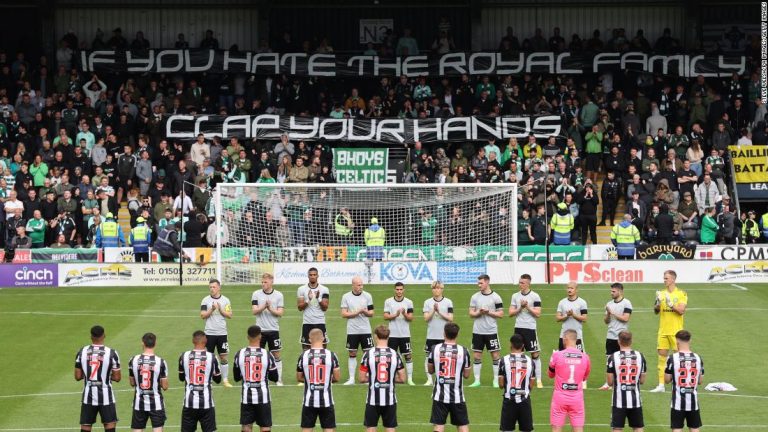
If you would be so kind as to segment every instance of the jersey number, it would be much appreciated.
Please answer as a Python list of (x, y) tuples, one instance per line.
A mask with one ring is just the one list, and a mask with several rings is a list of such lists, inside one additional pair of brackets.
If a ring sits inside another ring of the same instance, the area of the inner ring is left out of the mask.
[(141, 375), (141, 380), (139, 385), (140, 389), (145, 390), (152, 388), (152, 380), (153, 370), (147, 365), (143, 365), (139, 371), (140, 377)]
[(102, 362), (101, 358), (97, 358), (89, 360), (90, 372), (89, 380), (92, 381), (97, 380), (99, 372)]
[(569, 365), (569, 371), (570, 369), (569, 377), (567, 382), (570, 384), (576, 383), (575, 382), (575, 365)]
[(389, 364), (385, 362), (378, 362), (377, 367), (376, 380), (380, 383), (389, 383)]
[(697, 386), (699, 374), (697, 367), (683, 368), (681, 367), (679, 370), (678, 380), (677, 381), (678, 387), (685, 388), (694, 388)]
[(456, 374), (456, 364), (457, 362), (455, 357), (440, 357), (439, 362), (440, 362), (438, 374), (439, 377), (443, 377), (454, 378)]
[(251, 382), (261, 382), (263, 379), (262, 367), (263, 365), (260, 357), (256, 357), (252, 361), (250, 357), (246, 357), (244, 365), (246, 381)]
[(511, 368), (510, 375), (512, 380), (510, 388), (521, 389), (523, 381), (528, 371), (524, 368)]
[(195, 385), (200, 385), (204, 384), (206, 367), (205, 363), (201, 363), (198, 361), (191, 361), (189, 364), (189, 372), (190, 384)]
[(325, 378), (327, 365), (321, 363), (309, 365), (308, 374), (308, 379), (310, 384), (321, 385), (325, 385), (326, 376)]
[(638, 367), (635, 365), (620, 365), (618, 369), (618, 380), (619, 384), (633, 385), (637, 385), (637, 377)]

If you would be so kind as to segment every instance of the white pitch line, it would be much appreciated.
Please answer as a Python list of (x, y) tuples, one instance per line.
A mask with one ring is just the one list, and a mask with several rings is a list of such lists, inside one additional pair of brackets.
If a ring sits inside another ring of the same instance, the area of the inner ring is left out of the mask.
[(743, 291), (748, 291), (748, 288), (745, 287), (740, 285), (735, 284), (731, 284), (732, 286), (737, 288)]

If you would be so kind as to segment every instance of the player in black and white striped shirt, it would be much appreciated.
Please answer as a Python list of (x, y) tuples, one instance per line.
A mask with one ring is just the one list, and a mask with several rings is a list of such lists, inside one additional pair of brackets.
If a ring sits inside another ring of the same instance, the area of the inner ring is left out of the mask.
[(155, 354), (154, 350), (156, 345), (156, 335), (152, 333), (147, 333), (142, 336), (143, 353), (131, 358), (129, 362), (129, 381), (131, 386), (135, 387), (135, 394), (131, 426), (132, 430), (144, 430), (148, 421), (151, 420), (152, 427), (155, 432), (161, 432), (166, 420), (166, 415), (162, 391), (168, 390), (168, 367), (166, 361)]
[(504, 391), (504, 395), (500, 423), (500, 431), (514, 431), (517, 423), (521, 431), (533, 431), (533, 426), (532, 410), (530, 398), (530, 392), (536, 375), (535, 364), (530, 357), (524, 354), (525, 346), (525, 338), (519, 334), (514, 334), (510, 339), (510, 354), (501, 359), (498, 375), (498, 384)]
[(268, 381), (277, 382), (279, 377), (275, 359), (271, 352), (261, 347), (262, 331), (258, 325), (252, 325), (247, 329), (248, 341), (248, 347), (238, 350), (234, 358), (234, 378), (236, 382), (243, 381), (241, 398), (240, 421), (243, 432), (251, 432), (253, 423), (257, 423), (262, 432), (270, 431), (272, 426), (271, 403)]
[(459, 332), (459, 326), (451, 322), (444, 325), (444, 342), (435, 345), (430, 352), (428, 359), (428, 372), (432, 374), (436, 373), (436, 382), (434, 383), (432, 409), (430, 423), (433, 423), (433, 432), (443, 432), (449, 413), (451, 418), (451, 422), (459, 432), (467, 432), (469, 428), (469, 420), (463, 390), (463, 379), (468, 378), (471, 372), (471, 363), (468, 349), (456, 343)]
[(336, 428), (334, 405), (331, 384), (340, 380), (340, 371), (338, 358), (335, 353), (323, 347), (325, 340), (324, 330), (318, 328), (312, 328), (307, 335), (310, 346), (299, 358), (297, 366), (297, 381), (304, 384), (304, 393), (301, 418), (301, 427), (303, 432), (312, 432), (318, 418), (323, 429), (330, 430)]
[(376, 337), (375, 346), (364, 353), (361, 363), (358, 378), (361, 383), (368, 383), (367, 399), (364, 420), (364, 425), (368, 432), (376, 432), (379, 418), (381, 418), (386, 432), (393, 432), (397, 426), (397, 400), (395, 390), (395, 383), (405, 383), (405, 371), (403, 363), (396, 350), (388, 346), (390, 331), (386, 325), (379, 325), (373, 330)]
[(90, 329), (91, 344), (84, 347), (78, 352), (75, 363), (74, 376), (77, 381), (84, 380), (84, 388), (81, 408), (80, 423), (82, 431), (90, 431), (98, 413), (107, 432), (114, 432), (118, 420), (116, 412), (116, 402), (112, 387), (112, 382), (119, 382), (121, 378), (120, 362), (118, 353), (113, 349), (104, 345), (105, 333), (103, 326), (96, 325)]
[(619, 350), (613, 353), (608, 357), (606, 378), (608, 385), (613, 387), (611, 428), (615, 431), (622, 431), (626, 420), (630, 427), (635, 431), (642, 431), (644, 426), (640, 385), (645, 382), (647, 370), (646, 360), (640, 352), (632, 349), (632, 333), (625, 330), (618, 333), (618, 340)]
[(672, 383), (671, 418), (671, 427), (673, 432), (682, 431), (686, 422), (690, 432), (698, 432), (702, 424), (699, 409), (697, 390), (704, 374), (704, 364), (700, 356), (690, 350), (691, 333), (686, 330), (681, 330), (676, 333), (677, 352), (668, 357), (665, 370), (665, 383)]
[(198, 330), (193, 333), (193, 341), (194, 349), (183, 353), (179, 359), (178, 378), (185, 383), (185, 393), (181, 421), (181, 432), (192, 432), (196, 430), (198, 421), (203, 432), (212, 432), (216, 430), (216, 424), (214, 403), (211, 382), (220, 383), (222, 378), (218, 362), (213, 353), (207, 351), (206, 347), (207, 339), (205, 332)]

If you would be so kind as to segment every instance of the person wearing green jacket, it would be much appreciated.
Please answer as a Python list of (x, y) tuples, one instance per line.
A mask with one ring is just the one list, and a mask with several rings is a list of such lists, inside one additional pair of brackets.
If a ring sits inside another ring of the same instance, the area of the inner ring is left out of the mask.
[(41, 248), (45, 247), (45, 235), (47, 224), (45, 220), (42, 217), (40, 210), (35, 210), (33, 214), (33, 218), (28, 221), (25, 229), (31, 240), (32, 248)]
[(597, 183), (597, 178), (600, 167), (600, 162), (602, 155), (602, 143), (604, 134), (600, 129), (599, 125), (593, 125), (591, 131), (587, 133), (585, 137), (586, 145), (586, 166), (585, 168), (588, 178), (591, 178), (593, 182)]
[(45, 180), (47, 176), (49, 171), (48, 167), (46, 163), (42, 161), (42, 155), (36, 155), (33, 164), (29, 168), (29, 172), (33, 178), (33, 183), (36, 188), (43, 187), (45, 184)]
[(715, 219), (715, 207), (710, 207), (705, 210), (706, 214), (702, 219), (702, 224), (701, 228), (700, 239), (702, 244), (715, 244), (718, 230), (719, 227)]

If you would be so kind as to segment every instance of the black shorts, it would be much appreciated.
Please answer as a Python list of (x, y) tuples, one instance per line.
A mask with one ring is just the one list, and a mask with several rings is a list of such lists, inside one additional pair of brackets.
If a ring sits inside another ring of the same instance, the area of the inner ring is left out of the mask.
[(532, 353), (540, 352), (540, 349), (538, 340), (537, 331), (533, 329), (521, 328), (515, 328), (513, 333), (519, 335), (523, 338), (524, 342), (525, 351)]
[(627, 421), (630, 428), (643, 428), (644, 426), (643, 412), (641, 407), (635, 408), (620, 408), (612, 407), (611, 427), (615, 429), (623, 429), (625, 425), (625, 420)]
[(206, 347), (207, 351), (213, 353), (216, 351), (220, 354), (227, 354), (229, 346), (228, 343), (228, 335), (206, 335), (207, 340), (206, 343)]
[(184, 408), (182, 409), (181, 424), (181, 432), (192, 432), (196, 431), (198, 421), (200, 424), (202, 432), (214, 432), (217, 428), (214, 408), (204, 409)]
[[(584, 347), (583, 342), (581, 339), (577, 339), (576, 343), (576, 347), (579, 351), (584, 352)], [(563, 340), (561, 337), (559, 340), (558, 349), (562, 351), (563, 350), (565, 349), (564, 345)]]
[(324, 344), (328, 345), (328, 340), (326, 328), (326, 324), (302, 324), (302, 335), (300, 341), (302, 345), (310, 345), (309, 338), (309, 332), (313, 329), (318, 328), (323, 332), (324, 336)]
[(510, 399), (504, 398), (502, 406), (500, 424), (500, 431), (514, 431), (517, 423), (520, 431), (533, 431), (534, 427), (532, 415), (532, 410), (530, 398), (525, 399), (522, 403), (517, 403)]
[(687, 428), (700, 428), (702, 425), (702, 423), (699, 410), (691, 411), (679, 411), (671, 408), (671, 429), (683, 429), (687, 423)]
[(374, 428), (378, 426), (379, 417), (381, 418), (383, 428), (397, 428), (397, 404), (388, 406), (374, 406), (366, 404), (364, 419), (364, 426), (370, 428)]
[(609, 356), (620, 350), (620, 346), (619, 345), (618, 340), (612, 339), (606, 339), (605, 348), (607, 357), (608, 356)]
[(166, 415), (165, 410), (159, 410), (145, 411), (133, 410), (131, 425), (131, 429), (145, 429), (149, 419), (151, 423), (152, 428), (158, 428), (163, 427), (167, 418)]
[(353, 334), (348, 336), (347, 334), (346, 345), (347, 350), (352, 351), (356, 351), (359, 347), (363, 350), (367, 350), (373, 347), (373, 340), (371, 334)]
[(322, 429), (331, 429), (336, 428), (335, 411), (333, 406), (320, 408), (302, 406), (301, 417), (301, 428), (314, 428), (316, 424), (316, 420), (319, 419), (320, 423)]
[(106, 405), (100, 405), (96, 406), (87, 404), (81, 404), (80, 425), (92, 425), (96, 423), (97, 413), (101, 419), (102, 424), (114, 423), (118, 421), (115, 404)]
[(393, 349), (404, 355), (407, 354), (411, 354), (412, 352), (410, 337), (390, 337), (388, 340), (388, 347)]
[(484, 334), (472, 334), (472, 342), (471, 347), (472, 351), (481, 352), (485, 349), (491, 352), (495, 352), (500, 351), (500, 343), (497, 334), (488, 335)]
[(424, 349), (425, 353), (429, 354), (434, 346), (438, 344), (442, 343), (445, 341), (442, 339), (427, 339), (425, 343)]
[(464, 426), (469, 424), (467, 408), (465, 403), (445, 403), (433, 400), (432, 405), (432, 409), (430, 423), (434, 425), (445, 425), (449, 414), (451, 419), (451, 424), (455, 426)]
[(240, 409), (240, 425), (251, 425), (255, 423), (260, 427), (272, 427), (271, 403), (268, 403), (262, 404), (241, 404)]
[(270, 352), (279, 351), (283, 348), (281, 343), (279, 331), (266, 331), (261, 333), (262, 336), (260, 344), (261, 348), (267, 347)]

